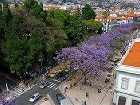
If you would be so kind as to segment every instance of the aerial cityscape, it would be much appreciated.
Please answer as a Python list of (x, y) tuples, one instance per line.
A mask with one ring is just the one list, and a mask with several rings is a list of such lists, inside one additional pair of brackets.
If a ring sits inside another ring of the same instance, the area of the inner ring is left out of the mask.
[(140, 105), (140, 0), (0, 0), (0, 105)]

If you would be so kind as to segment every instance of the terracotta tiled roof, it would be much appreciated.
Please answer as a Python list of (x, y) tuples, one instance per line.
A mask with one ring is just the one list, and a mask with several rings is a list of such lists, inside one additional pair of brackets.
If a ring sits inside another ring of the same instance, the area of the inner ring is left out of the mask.
[(135, 42), (128, 54), (125, 59), (123, 63), (125, 65), (136, 67), (140, 67), (140, 42)]
[(126, 15), (122, 16), (119, 16), (115, 19), (126, 20), (132, 20), (133, 18), (134, 17), (130, 17)]
[(109, 16), (105, 18), (111, 20), (113, 20), (117, 18), (113, 16)]
[(130, 17), (135, 17), (136, 15), (134, 10), (131, 10), (127, 12), (127, 15)]
[(95, 19), (104, 19), (103, 16), (96, 16)]

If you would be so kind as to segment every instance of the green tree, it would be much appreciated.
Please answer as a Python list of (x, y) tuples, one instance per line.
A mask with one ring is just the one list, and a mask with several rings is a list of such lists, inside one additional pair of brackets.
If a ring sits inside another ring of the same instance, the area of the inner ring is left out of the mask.
[(63, 25), (59, 20), (55, 19), (51, 19), (47, 22), (49, 22), (48, 26), (46, 27), (47, 31), (47, 34), (45, 38), (44, 36), (44, 41), (46, 49), (46, 55), (45, 53), (46, 61), (49, 66), (52, 65), (54, 60), (53, 61), (53, 57), (54, 57), (56, 52), (60, 50), (62, 48), (66, 47), (68, 44), (67, 40), (67, 36), (64, 32), (63, 27), (62, 29)]
[(88, 20), (85, 20), (83, 21), (86, 27), (89, 34), (92, 35), (94, 33), (101, 34), (102, 32), (102, 26), (103, 26), (101, 22), (96, 21), (92, 19)]
[(65, 11), (57, 9), (53, 9), (46, 11), (48, 12), (44, 11), (43, 10), (42, 4), (37, 4), (39, 3), (33, 0), (25, 0), (24, 5), (25, 6), (20, 5), (14, 8), (9, 9), (8, 5), (6, 3), (4, 6), (3, 12), (1, 9), (0, 16), (0, 35), (4, 37), (0, 40), (2, 43), (1, 48), (4, 60), (12, 72), (13, 72), (19, 75), (23, 75), (26, 71), (29, 71), (31, 66), (35, 64), (39, 59), (43, 59), (43, 62), (48, 65), (52, 65), (53, 61), (53, 57), (55, 57), (55, 53), (65, 47), (74, 46), (75, 46), (84, 41), (91, 35), (91, 33), (87, 31), (87, 27), (91, 27), (95, 32), (100, 29), (101, 25), (93, 20), (84, 20), (81, 15), (80, 10), (78, 10), (72, 14), (71, 15), (69, 11)]
[(26, 71), (28, 71), (31, 66), (42, 56), (43, 48), (42, 37), (46, 34), (44, 31), (44, 30), (46, 26), (42, 22), (31, 16), (27, 15), (28, 13), (21, 13), (24, 11), (16, 11), (15, 13), (14, 11), (12, 18), (9, 22), (7, 27), (5, 29), (5, 35), (4, 40), (2, 43), (2, 51), (4, 55), (4, 60), (6, 61), (10, 68), (11, 72), (13, 72), (19, 75), (23, 75)]
[[(0, 25), (0, 29), (4, 29), (7, 25), (11, 18), (11, 12), (7, 3), (3, 3), (3, 7), (1, 8), (0, 9), (0, 20), (1, 24)], [(2, 6), (2, 5), (1, 4), (1, 6)]]
[(140, 22), (140, 16), (136, 17), (133, 19), (137, 22)]
[(25, 0), (24, 2), (24, 6), (23, 6), (29, 13), (30, 11), (30, 15), (31, 14), (37, 18), (38, 19), (44, 22), (46, 22), (46, 20), (47, 12), (43, 10), (43, 4), (40, 3), (40, 5), (37, 1), (33, 0)]
[(58, 9), (50, 9), (47, 11), (48, 15), (47, 17), (50, 18), (57, 19), (62, 22), (66, 19), (68, 15), (69, 15), (67, 11), (62, 10)]
[(7, 26), (7, 25), (9, 22), (11, 18), (11, 12), (9, 8), (7, 3), (5, 1), (7, 0), (4, 0), (0, 1), (4, 3), (2, 4), (0, 4), (0, 65), (4, 65), (4, 59), (3, 61), (4, 57), (3, 59), (3, 54), (1, 50), (1, 45), (3, 38), (4, 40), (5, 33), (5, 29)]
[(83, 19), (87, 20), (91, 19), (95, 19), (96, 15), (96, 14), (92, 8), (89, 4), (86, 4), (84, 8), (82, 8), (82, 15)]
[(3, 14), (3, 15), (4, 22), (5, 20), (7, 25), (8, 23), (11, 18), (11, 12), (7, 3), (4, 3), (3, 6), (3, 12), (2, 10)]
[(106, 9), (103, 13), (103, 17), (105, 18), (109, 16), (110, 14), (110, 13), (109, 9)]
[(88, 34), (84, 25), (82, 21), (83, 20), (76, 16), (68, 16), (66, 20), (64, 22), (64, 29), (66, 34), (68, 38), (69, 46), (74, 46), (80, 43), (86, 39), (87, 39), (88, 35)]
[(0, 0), (0, 3), (4, 3), (8, 1), (6, 0)]

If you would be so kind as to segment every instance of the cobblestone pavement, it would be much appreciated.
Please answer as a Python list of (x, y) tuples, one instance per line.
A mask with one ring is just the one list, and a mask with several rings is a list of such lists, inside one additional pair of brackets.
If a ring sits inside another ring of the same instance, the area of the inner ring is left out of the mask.
[[(101, 90), (101, 93), (98, 93), (98, 90), (89, 86), (86, 86), (84, 85), (71, 88), (69, 88), (69, 84), (71, 83), (67, 82), (64, 82), (60, 87), (60, 89), (62, 92), (63, 93), (73, 101), (74, 105), (81, 105), (82, 103), (82, 101), (86, 101), (87, 105), (113, 105), (112, 101), (113, 95), (113, 93), (111, 89), (105, 89)], [(89, 97), (86, 97), (86, 91), (89, 95)], [(65, 91), (65, 87), (68, 87), (67, 91), (66, 89)]]

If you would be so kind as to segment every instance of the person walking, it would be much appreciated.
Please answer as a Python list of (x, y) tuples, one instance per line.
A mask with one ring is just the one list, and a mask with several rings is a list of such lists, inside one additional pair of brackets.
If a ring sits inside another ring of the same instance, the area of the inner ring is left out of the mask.
[(66, 85), (65, 90), (65, 94), (67, 91), (68, 87)]
[(81, 105), (85, 105), (84, 104), (83, 100)]
[(87, 105), (87, 103), (88, 102), (84, 101), (84, 105)]
[(22, 88), (22, 91), (24, 91), (24, 88)]
[(75, 98), (75, 101), (79, 102), (78, 98)]
[(89, 98), (89, 95), (86, 91), (86, 98)]

